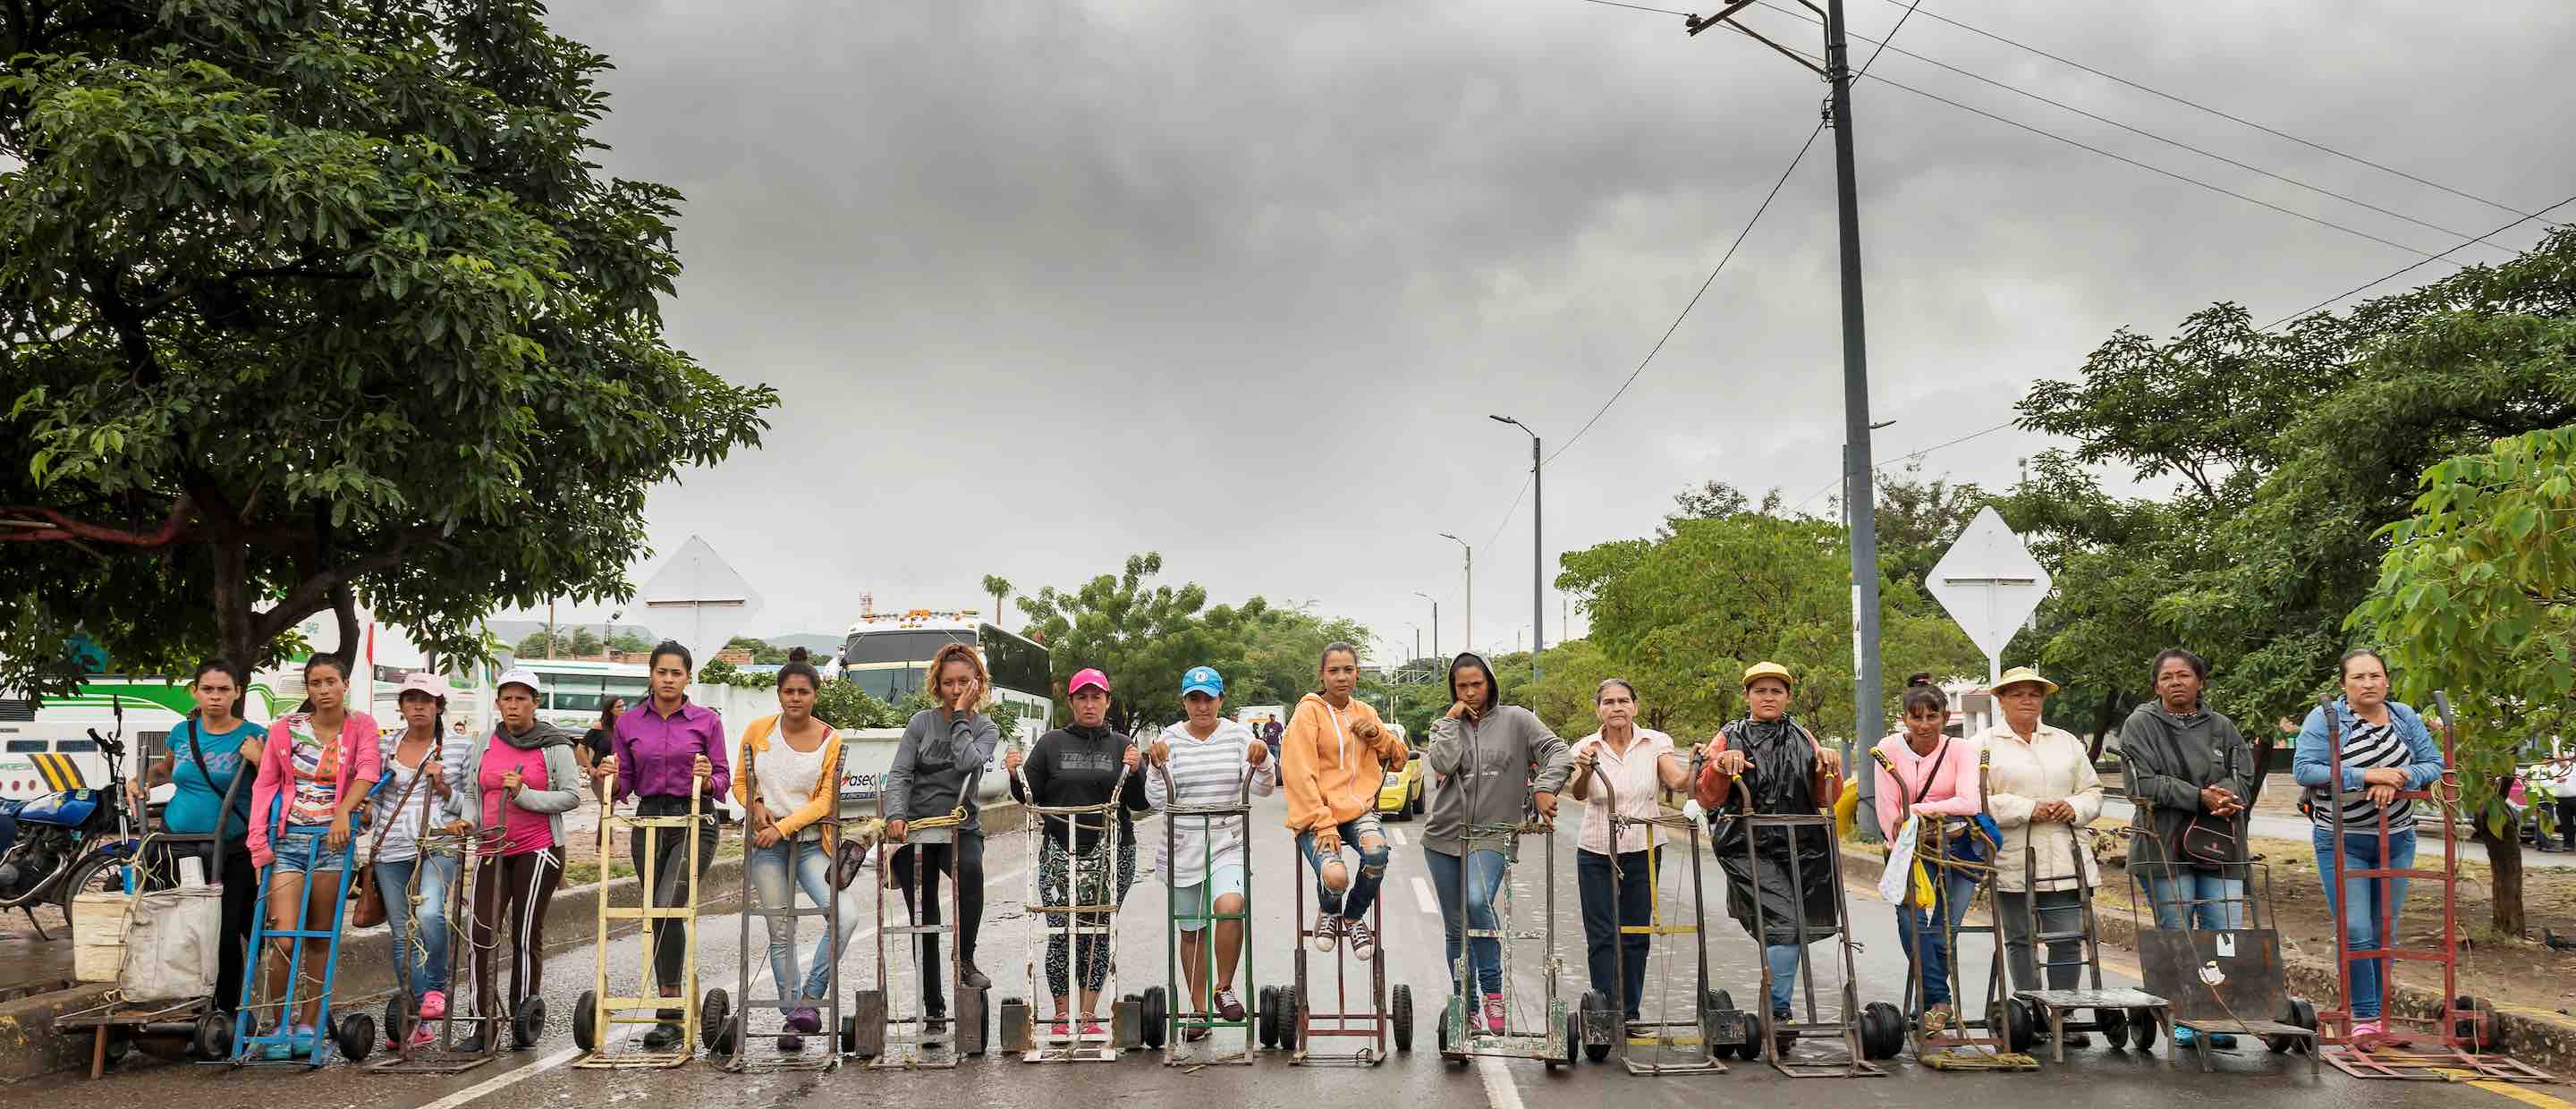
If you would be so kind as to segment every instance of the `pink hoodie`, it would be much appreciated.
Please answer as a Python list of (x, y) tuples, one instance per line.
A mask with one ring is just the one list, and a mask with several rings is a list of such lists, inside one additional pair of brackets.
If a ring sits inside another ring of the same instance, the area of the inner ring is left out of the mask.
[[(305, 714), (294, 714), (272, 724), (252, 789), (252, 811), (246, 842), (255, 865), (264, 868), (273, 860), (269, 823), (271, 811), (282, 795), (293, 793), (290, 723)], [(354, 711), (347, 713), (340, 731), (341, 748), (337, 770), (337, 787), (344, 800), (352, 788), (367, 789), (382, 776), (378, 725), (370, 715)]]
[(1932, 757), (1916, 755), (1902, 733), (1888, 735), (1874, 750), (1885, 753), (1893, 764), (1902, 783), (1891, 783), (1887, 770), (1873, 765), (1875, 814), (1883, 835), (1892, 840), (1900, 827), (1909, 803), (1920, 793), (1924, 800), (1911, 806), (1913, 812), (1945, 816), (1971, 816), (1981, 812), (1983, 804), (1976, 764), (1977, 741), (1949, 737), (1946, 750), (1936, 747), (1940, 762), (1930, 766), (1930, 789), (1925, 791), (1924, 775)]

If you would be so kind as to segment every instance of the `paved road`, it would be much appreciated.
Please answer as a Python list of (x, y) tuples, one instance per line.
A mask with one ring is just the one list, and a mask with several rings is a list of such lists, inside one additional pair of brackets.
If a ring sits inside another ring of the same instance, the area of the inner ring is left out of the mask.
[[(1295, 1067), (1274, 1056), (1249, 1067), (1173, 1070), (1138, 1054), (1116, 1064), (1034, 1066), (996, 1056), (969, 1061), (960, 1072), (730, 1075), (702, 1062), (672, 1072), (575, 1071), (567, 1014), (593, 972), (588, 948), (556, 955), (548, 967), (547, 993), (555, 1018), (541, 1047), (451, 1079), (265, 1069), (238, 1072), (161, 1064), (140, 1056), (100, 1083), (59, 1076), (12, 1090), (12, 1103), (62, 1109), (125, 1109), (132, 1106), (368, 1105), (375, 1109), (495, 1109), (510, 1106), (686, 1105), (711, 1109), (834, 1103), (854, 1096), (907, 1105), (1082, 1106), (1141, 1096), (1147, 1103), (1302, 1108), (1320, 1104), (1519, 1107), (1546, 1104), (1696, 1107), (1714, 1098), (1806, 1107), (1907, 1103), (1937, 1084), (1940, 1098), (2021, 1109), (2080, 1101), (2090, 1109), (2168, 1109), (2180, 1100), (2281, 1109), (2328, 1109), (2356, 1095), (2355, 1083), (2328, 1069), (2323, 1079), (2258, 1049), (2222, 1058), (2220, 1074), (2202, 1075), (2191, 1063), (2096, 1048), (2035, 1074), (1936, 1074), (1899, 1059), (1885, 1078), (1793, 1081), (1760, 1064), (1740, 1064), (1728, 1075), (1643, 1079), (1597, 1064), (1552, 1074), (1535, 1062), (1484, 1060), (1462, 1067), (1445, 1064), (1433, 1049), (1432, 1015), (1445, 988), (1436, 909), (1420, 858), (1416, 824), (1392, 824), (1398, 844), (1386, 897), (1386, 958), (1422, 1005), (1416, 1050), (1375, 1068)], [(987, 860), (992, 878), (984, 961), (1001, 994), (1027, 995), (1024, 921), (1019, 914), (1028, 879), (1030, 836), (994, 839)], [(1286, 980), (1290, 850), (1276, 800), (1259, 801), (1256, 835), (1258, 981)], [(1869, 891), (1855, 888), (1863, 1000), (1897, 1000), (1904, 966), (1888, 911)], [(1160, 881), (1148, 877), (1137, 884), (1119, 942), (1124, 992), (1159, 980), (1164, 952)], [(2497, 1093), (2436, 1083), (2381, 1083), (2366, 1092), (2378, 1109), (2507, 1105)], [(1713, 963), (1737, 999), (1750, 1000), (1759, 988), (1752, 945), (1722, 918), (1709, 933)], [(1559, 916), (1569, 994), (1580, 992), (1583, 968), (1568, 832), (1560, 836)], [(738, 951), (738, 917), (709, 918), (701, 934), (703, 967), (730, 987)], [(1514, 884), (1522, 906), (1533, 913), (1544, 897), (1536, 866), (1524, 864)], [(873, 966), (873, 936), (863, 930), (845, 967), (853, 977)], [(614, 977), (633, 982), (637, 948), (630, 940), (614, 944)], [(1689, 963), (1659, 964), (1649, 981), (1687, 981)], [(1530, 953), (1516, 975), (1523, 993), (1534, 993), (1538, 955)], [(2543, 1091), (2539, 1105), (2574, 1109)]]

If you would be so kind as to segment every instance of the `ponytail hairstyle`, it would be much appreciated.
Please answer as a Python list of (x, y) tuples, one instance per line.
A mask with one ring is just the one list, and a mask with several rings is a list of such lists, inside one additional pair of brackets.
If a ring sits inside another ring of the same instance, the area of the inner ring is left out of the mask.
[(1927, 679), (1910, 685), (1905, 689), (1901, 712), (1910, 716), (1917, 708), (1926, 708), (1946, 714), (1949, 706), (1946, 692)]
[[(316, 652), (309, 657), (302, 670), (308, 683), (314, 670), (327, 666), (337, 671), (345, 682), (350, 674), (349, 664), (337, 653)], [(300, 713), (310, 713), (316, 711), (315, 703), (308, 694), (296, 711)]]
[(1351, 654), (1355, 664), (1360, 660), (1359, 652), (1353, 644), (1345, 641), (1334, 641), (1324, 646), (1319, 654), (1318, 667), (1319, 678), (1331, 655), (1337, 653)]
[(660, 658), (666, 655), (674, 655), (679, 658), (684, 668), (694, 675), (695, 668), (693, 656), (685, 646), (673, 640), (666, 639), (653, 648), (648, 658), (648, 669), (657, 664)]
[(781, 688), (790, 677), (803, 677), (808, 681), (809, 687), (819, 693), (821, 682), (818, 670), (809, 662), (810, 655), (806, 648), (800, 646), (790, 650), (787, 661), (775, 675), (774, 688)]

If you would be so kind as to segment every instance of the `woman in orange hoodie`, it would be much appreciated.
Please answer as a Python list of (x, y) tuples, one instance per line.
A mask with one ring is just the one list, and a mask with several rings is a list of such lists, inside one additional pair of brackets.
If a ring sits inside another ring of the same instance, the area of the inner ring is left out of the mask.
[[(1288, 798), (1287, 827), (1296, 833), (1297, 846), (1319, 877), (1319, 914), (1314, 933), (1317, 950), (1330, 952), (1338, 939), (1348, 938), (1352, 953), (1364, 961), (1374, 957), (1377, 940), (1365, 920), (1384, 876), (1389, 850), (1376, 813), (1376, 800), (1386, 768), (1404, 766), (1408, 748), (1367, 704), (1351, 696), (1358, 679), (1358, 653), (1352, 644), (1337, 642), (1326, 646), (1319, 661), (1320, 691), (1303, 696), (1282, 739), (1282, 783)], [(1360, 874), (1353, 880), (1342, 850), (1354, 846), (1360, 855)]]

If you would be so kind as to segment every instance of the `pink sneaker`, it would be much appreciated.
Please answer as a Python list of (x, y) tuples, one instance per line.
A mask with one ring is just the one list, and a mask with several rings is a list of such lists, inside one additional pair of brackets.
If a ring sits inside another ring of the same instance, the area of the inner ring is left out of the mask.
[(1084, 1039), (1106, 1039), (1106, 1031), (1104, 1026), (1095, 1020), (1086, 1019), (1083, 1023), (1081, 1033)]
[(1505, 1031), (1505, 1006), (1504, 999), (1498, 996), (1488, 996), (1483, 999), (1483, 1014), (1489, 1033), (1493, 1035), (1502, 1035)]
[(2356, 1022), (2352, 1030), (2352, 1039), (2358, 1041), (2368, 1039), (2377, 1039), (2384, 1036), (2384, 1028), (2381, 1022), (2376, 1020)]
[[(415, 1050), (435, 1045), (437, 1038), (425, 1025), (417, 1025), (410, 1038), (410, 1047)], [(401, 1046), (389, 1036), (386, 1042), (387, 1049), (400, 1050)]]
[(423, 1021), (441, 1019), (447, 1015), (447, 999), (444, 991), (432, 990), (424, 993), (420, 1001), (418, 1015)]
[(1049, 1036), (1051, 1040), (1059, 1042), (1067, 1041), (1072, 1038), (1072, 1027), (1069, 1021), (1059, 1020), (1052, 1023), (1049, 1027)]

